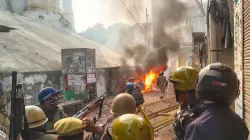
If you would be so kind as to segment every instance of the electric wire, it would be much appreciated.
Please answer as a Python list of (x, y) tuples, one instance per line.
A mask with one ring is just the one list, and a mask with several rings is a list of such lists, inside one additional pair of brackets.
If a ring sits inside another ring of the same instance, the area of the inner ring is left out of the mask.
[(203, 8), (202, 3), (201, 3), (197, 0), (195, 0), (196, 3), (202, 14), (205, 16), (205, 13)]
[(145, 33), (145, 32), (138, 22), (133, 15), (126, 5), (122, 0), (120, 0), (120, 1), (126, 9), (130, 15), (139, 27), (141, 30), (144, 35)]
[(139, 24), (140, 22), (140, 18), (138, 14), (137, 8), (135, 4), (135, 0), (133, 0), (133, 5), (138, 19)]

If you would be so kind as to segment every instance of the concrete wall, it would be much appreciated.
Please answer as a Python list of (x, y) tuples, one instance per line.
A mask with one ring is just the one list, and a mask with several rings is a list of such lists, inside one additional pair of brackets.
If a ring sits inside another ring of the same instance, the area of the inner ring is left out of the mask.
[(12, 8), (11, 4), (9, 0), (0, 0), (0, 10), (9, 11), (9, 12), (13, 12), (13, 6)]
[(18, 14), (22, 14), (20, 13), (24, 12), (25, 8), (26, 5), (25, 0), (10, 0), (12, 6), (14, 11), (14, 13)]
[(95, 98), (96, 94), (96, 75), (95, 54), (95, 50), (93, 49), (88, 49), (82, 48), (80, 49), (64, 49), (61, 51), (62, 55), (62, 72), (64, 79), (63, 81), (65, 90), (66, 98), (68, 100), (83, 100), (91, 98)]
[(115, 67), (113, 68), (106, 68), (105, 71), (106, 91), (107, 91), (109, 95), (116, 95), (120, 93), (122, 93), (125, 88), (125, 85), (127, 81), (130, 77), (135, 77), (134, 73), (139, 71), (134, 67)]
[(96, 81), (97, 92), (97, 96), (99, 96), (103, 93), (106, 92), (106, 82), (105, 69), (96, 69), (96, 77), (97, 83)]
[[(244, 110), (243, 101), (243, 88), (242, 84), (243, 80), (243, 68), (242, 63), (243, 65), (242, 58), (243, 45), (242, 38), (243, 38), (242, 33), (243, 28), (242, 25), (243, 20), (242, 17), (242, 1), (237, 1), (239, 2), (235, 2), (234, 9), (234, 15), (233, 13), (234, 19), (234, 50), (231, 51), (234, 51), (234, 69), (237, 75), (240, 82), (240, 89), (239, 87), (240, 92), (240, 96), (236, 99), (235, 104), (235, 111), (239, 116), (243, 118), (243, 108)], [(233, 56), (233, 53), (232, 54)]]
[(65, 19), (67, 19), (71, 24), (72, 29), (75, 30), (75, 24), (73, 11), (72, 0), (61, 0), (63, 8), (62, 10), (61, 8), (62, 12), (62, 13)]
[(50, 12), (60, 12), (60, 4), (59, 2), (61, 1), (57, 0), (26, 0), (26, 10), (42, 9), (42, 10)]
[[(207, 32), (206, 27), (206, 18), (201, 12), (197, 5), (196, 4), (194, 5), (193, 6), (188, 8), (187, 14), (186, 25), (191, 25), (193, 28), (193, 32), (205, 32), (205, 33)], [(206, 8), (207, 6), (207, 2), (206, 2), (204, 3), (203, 4), (203, 8), (206, 15), (207, 12)]]
[(40, 10), (31, 10), (21, 13), (22, 17), (23, 16), (36, 20), (45, 25), (51, 27), (60, 31), (67, 32), (68, 32), (72, 31), (72, 27), (71, 23), (67, 20), (65, 18), (61, 13), (57, 12), (51, 12)]
[[(61, 75), (62, 75), (61, 71), (56, 71), (52, 72), (32, 72), (22, 73), (18, 73), (18, 76), (17, 83), (23, 83), (23, 91), (25, 99), (25, 105), (34, 105), (39, 104), (38, 98), (38, 94), (43, 88), (48, 87), (53, 87), (57, 89), (61, 89), (62, 85), (61, 79)], [(9, 77), (5, 77), (3, 80), (4, 85), (7, 89), (7, 90), (11, 92), (12, 82), (12, 78), (10, 75)], [(7, 100), (7, 110), (10, 111), (10, 95)]]
[[(13, 7), (14, 13), (33, 19), (34, 19), (48, 26), (56, 29), (60, 31), (68, 32), (75, 31), (74, 18), (72, 7), (72, 1), (70, 0), (10, 0), (11, 4)], [(1, 0), (4, 1), (8, 1), (6, 0)]]

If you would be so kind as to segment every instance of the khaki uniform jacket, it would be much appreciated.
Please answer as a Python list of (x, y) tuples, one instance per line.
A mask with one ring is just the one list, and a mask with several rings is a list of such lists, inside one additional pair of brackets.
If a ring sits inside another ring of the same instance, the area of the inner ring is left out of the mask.
[(66, 118), (66, 115), (62, 107), (58, 106), (58, 109), (54, 112), (50, 112), (45, 109), (42, 105), (39, 105), (39, 107), (43, 110), (46, 115), (46, 116), (48, 119), (48, 121), (45, 125), (46, 132), (47, 131), (53, 131), (54, 129), (54, 125), (57, 121), (61, 119)]
[(30, 131), (30, 139), (33, 140), (57, 140), (57, 137), (59, 136), (52, 134), (45, 134), (44, 132), (34, 131)]

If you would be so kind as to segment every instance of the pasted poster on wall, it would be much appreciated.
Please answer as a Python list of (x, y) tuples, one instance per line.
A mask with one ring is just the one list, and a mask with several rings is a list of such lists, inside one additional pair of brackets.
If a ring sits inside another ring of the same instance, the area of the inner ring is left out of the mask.
[(85, 49), (76, 49), (78, 50), (72, 49), (64, 49), (66, 50), (62, 50), (62, 73), (65, 74), (85, 74), (86, 72), (86, 54)]
[(87, 84), (96, 83), (96, 78), (95, 74), (87, 74)]
[(84, 75), (68, 75), (68, 86), (69, 88), (74, 90), (75, 92), (75, 94), (79, 94), (86, 89), (86, 85), (83, 79)]
[[(62, 56), (62, 72), (64, 76), (64, 80), (65, 95), (67, 100), (80, 100), (91, 99), (89, 98), (90, 92), (90, 87), (94, 87), (93, 91), (94, 90), (96, 90), (96, 79), (95, 74), (96, 70), (95, 57), (95, 49), (80, 48), (77, 48), (73, 49), (63, 49), (61, 50)], [(92, 93), (93, 97), (96, 95), (96, 92)], [(91, 86), (87, 84), (91, 83)], [(87, 79), (87, 77), (87, 74), (89, 74)]]

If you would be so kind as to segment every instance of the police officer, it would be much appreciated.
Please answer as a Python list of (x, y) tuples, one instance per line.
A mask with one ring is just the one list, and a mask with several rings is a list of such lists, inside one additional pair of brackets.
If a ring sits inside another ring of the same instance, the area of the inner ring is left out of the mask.
[(180, 67), (175, 70), (172, 74), (171, 79), (170, 77), (169, 81), (174, 84), (174, 89), (176, 100), (180, 105), (175, 115), (174, 116), (174, 123), (173, 123), (176, 136), (179, 140), (183, 140), (184, 139), (185, 129), (189, 123), (193, 121), (195, 118), (194, 114), (193, 114), (192, 110), (201, 103), (196, 97), (195, 92), (195, 85), (198, 72), (198, 71), (191, 67), (185, 66), (184, 67)]
[(147, 121), (143, 118), (137, 115), (133, 114), (124, 114), (116, 119), (113, 123), (112, 127), (112, 131), (111, 136), (113, 140), (154, 140), (153, 131), (148, 121)]
[(130, 82), (127, 82), (125, 88), (125, 92), (129, 93), (131, 95), (134, 89), (134, 84)]
[(145, 102), (144, 99), (143, 95), (141, 91), (142, 90), (138, 90), (141, 88), (138, 88), (139, 85), (132, 83), (128, 82), (130, 83), (126, 83), (126, 92), (133, 96), (136, 102), (136, 105), (137, 107)]
[(186, 128), (186, 133), (185, 140), (247, 140), (249, 133), (248, 129), (244, 121), (235, 113), (231, 110), (230, 106), (235, 100), (239, 94), (239, 82), (236, 73), (228, 66), (224, 64), (218, 62), (209, 65), (202, 69), (199, 74), (197, 80), (196, 91), (197, 97), (203, 101), (203, 105), (198, 107), (193, 110), (198, 117)]
[(46, 123), (46, 131), (53, 131), (54, 126), (55, 122), (56, 122), (61, 119), (66, 117), (66, 115), (64, 112), (62, 107), (57, 105), (62, 102), (63, 95), (62, 97), (61, 92), (62, 91), (55, 90), (57, 89), (50, 87), (46, 87), (48, 88), (45, 88), (39, 93), (38, 98), (40, 103), (39, 107), (43, 110), (46, 115), (48, 119), (48, 123)]
[(0, 125), (0, 140), (9, 140), (8, 134), (8, 130), (4, 127)]
[[(85, 125), (86, 123), (86, 127), (97, 129), (99, 129), (94, 131), (98, 131), (100, 134), (100, 130), (104, 134), (97, 136), (99, 140), (100, 139), (102, 138), (104, 140), (108, 139), (109, 140), (108, 134), (106, 133), (108, 130), (111, 131), (113, 121), (118, 117), (125, 114), (135, 114), (137, 110), (136, 107), (136, 103), (134, 97), (126, 93), (121, 93), (114, 98), (112, 102), (110, 113), (114, 115), (113, 116), (107, 120), (106, 124), (105, 124), (101, 127), (95, 127), (94, 125), (89, 118), (84, 118), (83, 121)], [(89, 139), (91, 139), (91, 136), (89, 136)]]
[(165, 92), (165, 89), (167, 86), (168, 85), (166, 76), (164, 76), (164, 72), (160, 72), (160, 73), (157, 79), (156, 84), (160, 90), (161, 94), (160, 99), (162, 99)]
[(27, 106), (25, 106), (25, 110), (28, 124), (29, 126), (30, 136), (30, 140), (55, 140), (57, 139), (57, 135), (49, 134), (44, 134), (46, 133), (45, 126), (46, 122), (47, 124), (48, 119), (42, 109), (37, 106), (31, 105)]
[[(83, 140), (84, 136), (83, 130), (84, 132), (84, 130), (88, 131), (92, 131), (98, 134), (98, 132), (102, 132), (100, 131), (94, 131), (99, 129), (98, 128), (96, 129), (88, 127), (88, 129), (82, 120), (76, 118), (68, 117), (69, 118), (65, 118), (58, 121), (54, 124), (54, 128), (56, 132), (58, 135), (58, 140)], [(87, 130), (90, 129), (92, 130)], [(95, 125), (94, 127), (96, 127)]]
[(129, 114), (134, 113), (132, 114), (136, 113), (136, 103), (134, 97), (126, 93), (122, 93), (118, 95), (113, 99), (111, 106), (111, 108), (110, 113), (114, 115), (113, 116), (117, 117), (122, 115), (125, 114)]
[(8, 114), (6, 109), (6, 105), (5, 101), (8, 95), (8, 91), (3, 89), (3, 84), (1, 80), (0, 83), (0, 125), (1, 125), (5, 128), (7, 129), (7, 133), (8, 135), (10, 124), (10, 122), (8, 118)]

